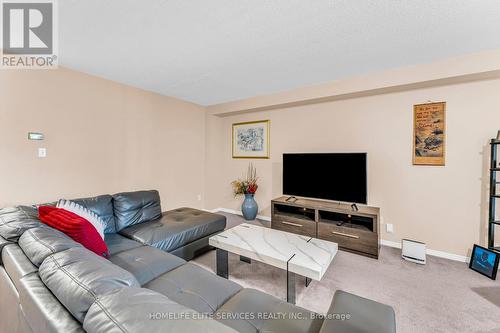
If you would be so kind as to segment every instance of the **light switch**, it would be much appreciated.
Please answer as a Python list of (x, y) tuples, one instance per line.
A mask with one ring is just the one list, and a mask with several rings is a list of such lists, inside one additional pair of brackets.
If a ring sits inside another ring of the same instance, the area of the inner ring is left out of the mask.
[(38, 157), (41, 158), (45, 158), (47, 155), (47, 149), (45, 148), (38, 148)]
[(388, 233), (392, 233), (394, 232), (393, 225), (394, 224), (386, 224), (386, 232)]

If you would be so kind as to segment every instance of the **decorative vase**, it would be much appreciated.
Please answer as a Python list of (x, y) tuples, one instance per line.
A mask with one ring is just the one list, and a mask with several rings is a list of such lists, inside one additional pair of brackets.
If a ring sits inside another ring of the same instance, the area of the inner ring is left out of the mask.
[(245, 194), (245, 198), (243, 202), (241, 207), (243, 216), (246, 220), (253, 220), (256, 218), (258, 210), (258, 206), (256, 201), (254, 199), (254, 194)]

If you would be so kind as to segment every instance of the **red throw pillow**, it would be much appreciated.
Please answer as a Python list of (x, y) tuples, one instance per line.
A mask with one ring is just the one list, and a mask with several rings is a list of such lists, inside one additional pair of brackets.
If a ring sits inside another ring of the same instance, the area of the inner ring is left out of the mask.
[(69, 211), (51, 206), (41, 206), (38, 208), (39, 218), (43, 223), (64, 233), (88, 249), (101, 256), (107, 258), (109, 254), (107, 246), (93, 225), (85, 219)]

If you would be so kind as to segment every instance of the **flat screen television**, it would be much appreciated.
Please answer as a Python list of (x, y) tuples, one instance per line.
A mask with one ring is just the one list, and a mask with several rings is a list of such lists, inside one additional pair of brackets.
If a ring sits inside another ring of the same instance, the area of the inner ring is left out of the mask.
[(306, 197), (363, 204), (367, 203), (367, 153), (287, 153), (283, 155), (283, 195)]

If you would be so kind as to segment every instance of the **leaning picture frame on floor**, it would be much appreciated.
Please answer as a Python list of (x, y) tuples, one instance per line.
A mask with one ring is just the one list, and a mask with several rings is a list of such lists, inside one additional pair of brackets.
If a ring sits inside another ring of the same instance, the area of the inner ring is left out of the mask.
[(232, 158), (245, 158), (264, 159), (268, 159), (270, 155), (270, 120), (258, 120), (260, 121), (255, 121), (236, 123), (232, 124)]
[(474, 244), (470, 261), (469, 268), (491, 279), (495, 280), (497, 275), (500, 256), (500, 254), (481, 246)]

